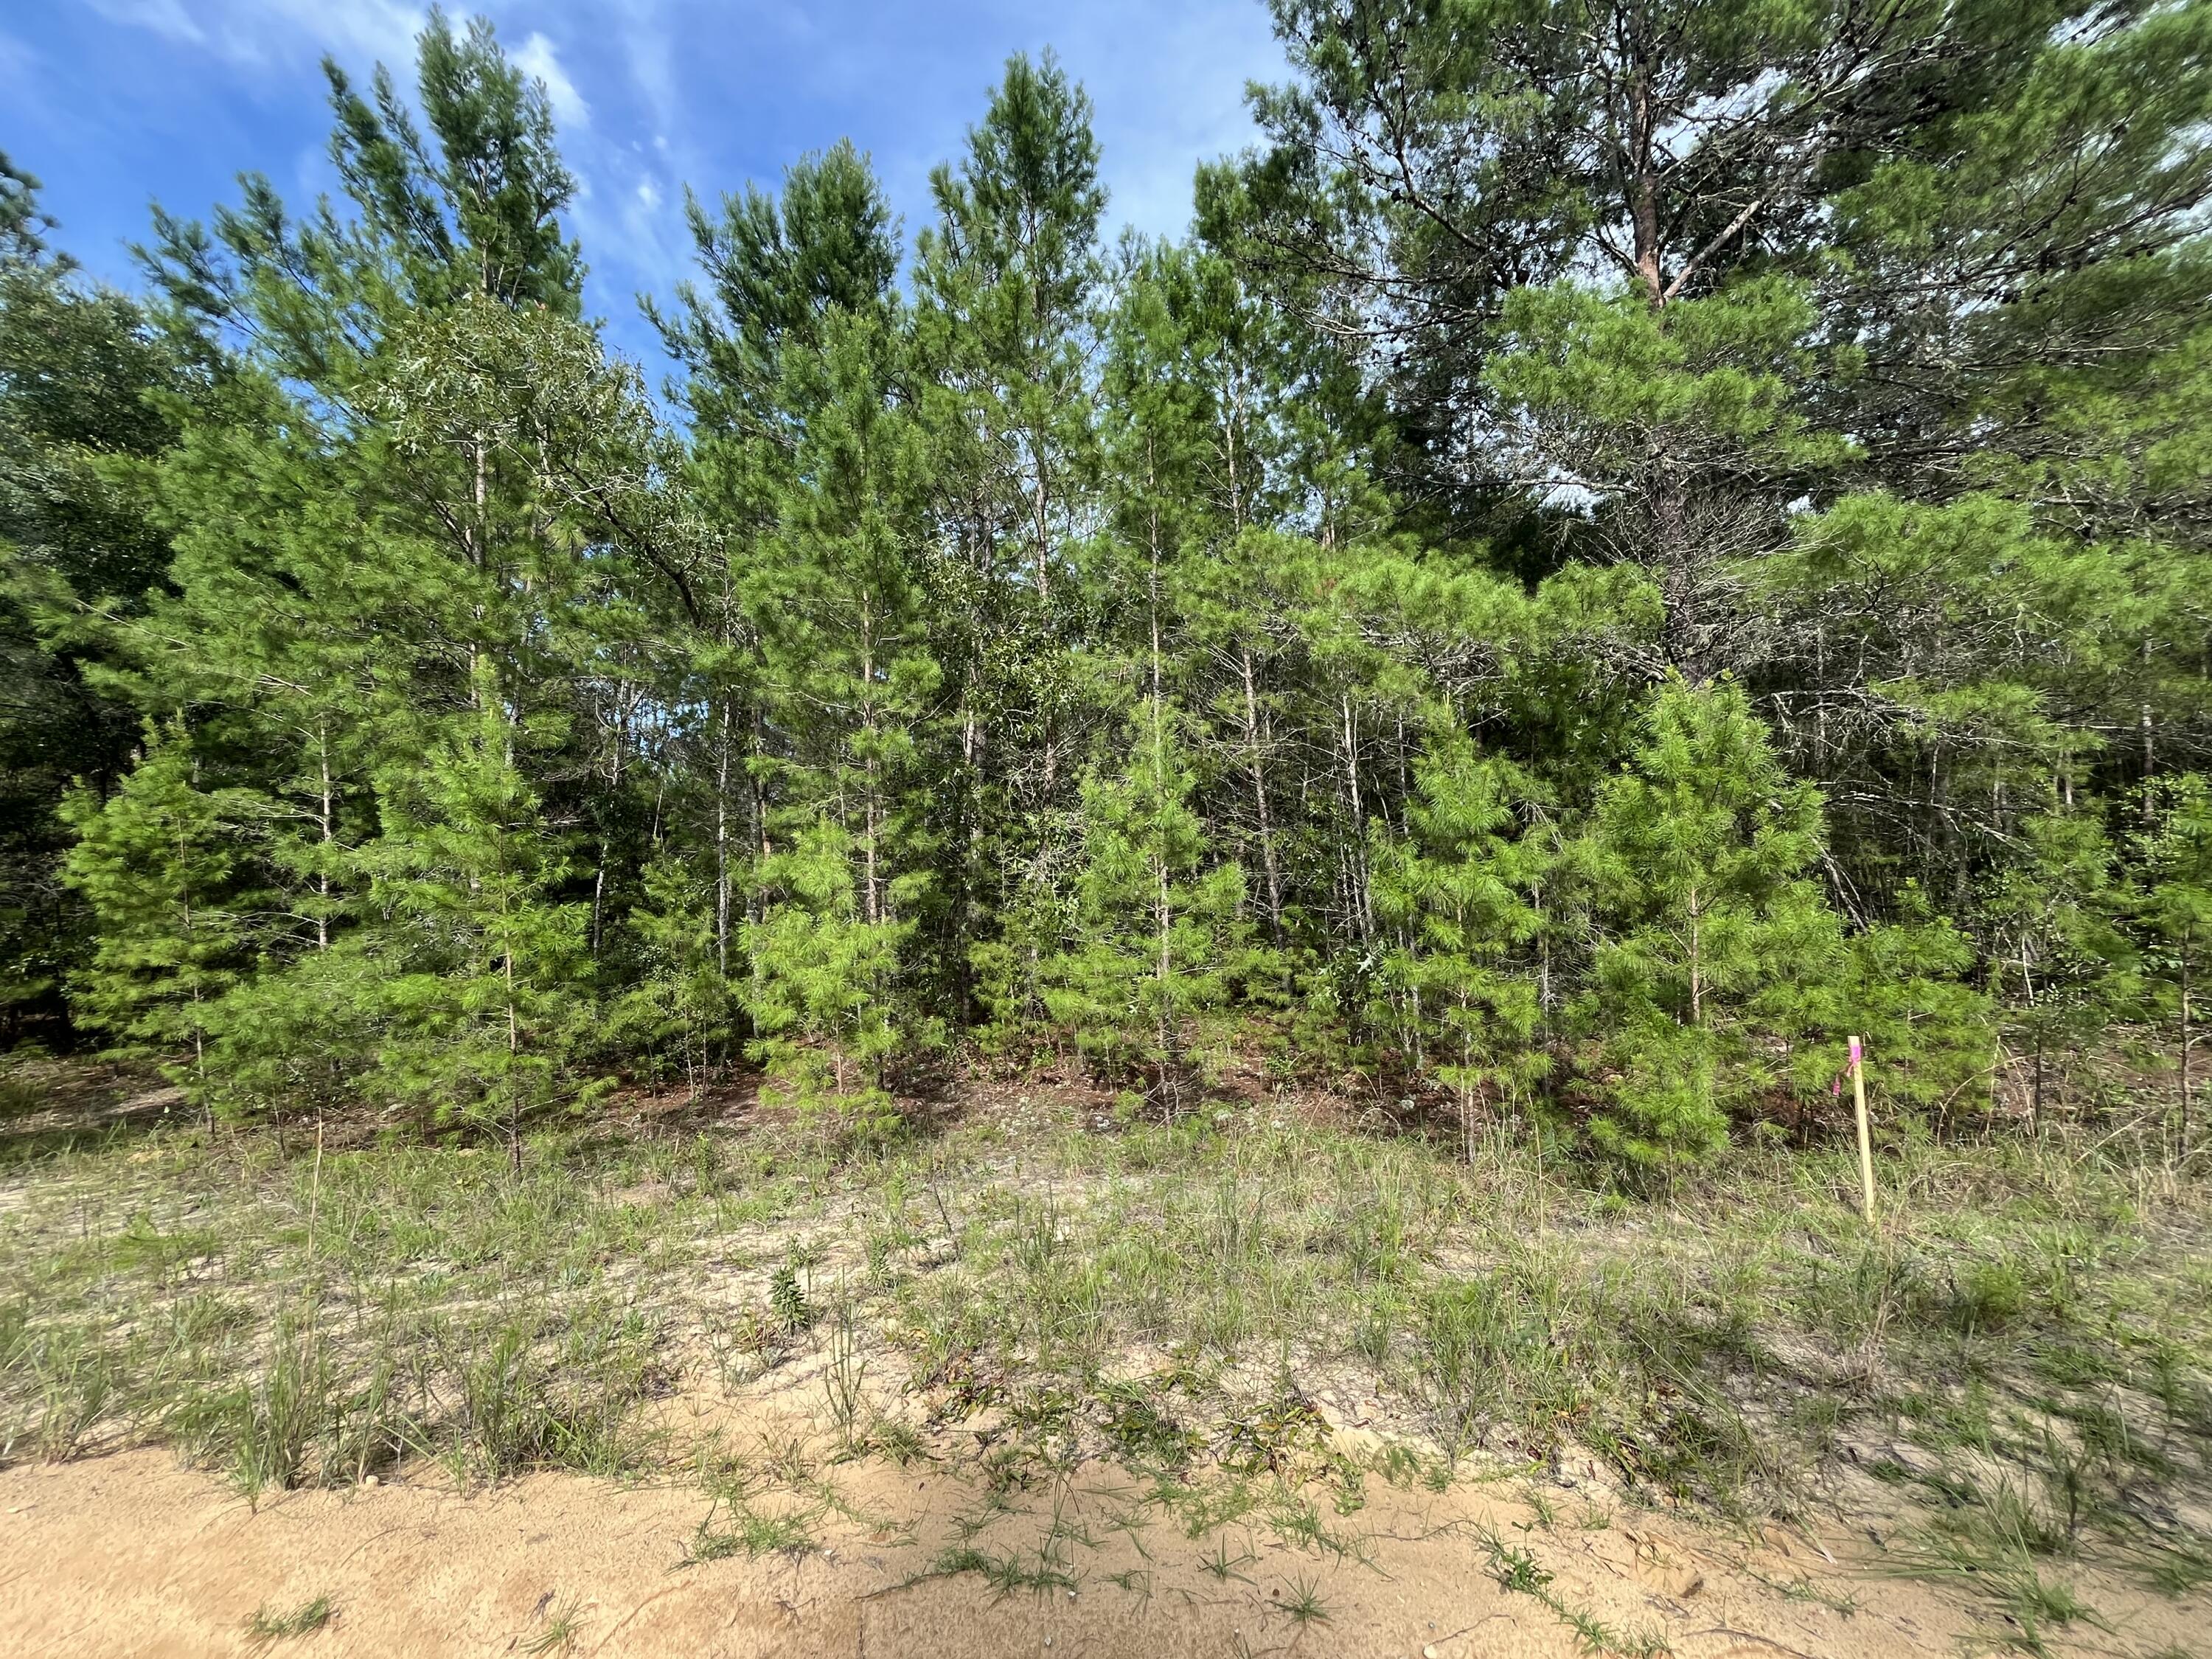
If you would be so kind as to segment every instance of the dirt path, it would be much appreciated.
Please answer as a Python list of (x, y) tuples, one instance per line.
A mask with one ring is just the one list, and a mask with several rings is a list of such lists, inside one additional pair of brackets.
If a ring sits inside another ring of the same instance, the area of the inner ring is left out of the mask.
[[(680, 1564), (707, 1505), (693, 1487), (625, 1488), (550, 1474), (465, 1496), (426, 1480), (341, 1492), (297, 1492), (252, 1508), (227, 1486), (156, 1450), (57, 1466), (24, 1466), (0, 1476), (0, 1654), (192, 1656), (252, 1652), (387, 1656), (528, 1653), (564, 1609), (574, 1612), (574, 1644), (535, 1650), (637, 1656), (841, 1656), (893, 1659), (1027, 1654), (1172, 1659), (1204, 1655), (1566, 1656), (1590, 1650), (1570, 1621), (1593, 1620), (1627, 1644), (1658, 1639), (1686, 1659), (1835, 1658), (1949, 1650), (1972, 1620), (1964, 1607), (1905, 1580), (1848, 1572), (1784, 1538), (1751, 1547), (1638, 1516), (1535, 1519), (1527, 1508), (1469, 1492), (1410, 1494), (1379, 1486), (1356, 1516), (1358, 1547), (1345, 1554), (1286, 1541), (1265, 1524), (1236, 1524), (1199, 1540), (1158, 1516), (1141, 1520), (1126, 1478), (1104, 1472), (1029, 1494), (977, 1528), (975, 1489), (921, 1466), (842, 1465), (816, 1551)], [(2100, 1651), (2147, 1654), (2179, 1648), (2205, 1611), (2148, 1599), (2106, 1608)], [(964, 1533), (984, 1559), (1060, 1565), (1076, 1583), (997, 1594), (978, 1572), (917, 1577)], [(258, 1645), (246, 1629), (257, 1609), (286, 1612), (321, 1595), (334, 1612), (313, 1634)], [(1499, 1547), (1524, 1552), (1536, 1570), (1515, 1590)]]

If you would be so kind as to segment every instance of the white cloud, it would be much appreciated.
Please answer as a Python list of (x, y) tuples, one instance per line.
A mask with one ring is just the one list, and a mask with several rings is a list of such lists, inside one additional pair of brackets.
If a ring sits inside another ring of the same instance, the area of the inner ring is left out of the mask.
[(401, 68), (412, 61), (414, 40), (427, 19), (427, 9), (400, 0), (84, 0), (110, 21), (146, 29), (176, 42), (204, 47), (235, 64), (255, 66), (287, 64), (307, 53), (331, 52), (346, 60), (373, 58)]
[(562, 65), (554, 44), (543, 33), (532, 31), (511, 57), (517, 68), (544, 82), (555, 118), (563, 129), (580, 129), (589, 125), (590, 108)]
[(619, 35), (627, 59), (633, 87), (645, 106), (656, 139), (664, 139), (672, 131), (680, 131), (683, 100), (678, 87), (674, 42), (653, 0), (615, 7), (619, 15), (602, 21)]
[[(708, 199), (752, 178), (772, 185), (787, 162), (846, 133), (872, 154), (909, 229), (933, 216), (926, 176), (932, 164), (957, 155), (1009, 52), (1054, 45), (1096, 100), (1110, 223), (1173, 234), (1188, 223), (1193, 163), (1252, 141), (1240, 93), (1246, 78), (1280, 79), (1285, 65), (1260, 0), (943, 0), (926, 8), (895, 0), (446, 0), (455, 22), (480, 11), (494, 16), (514, 64), (544, 82), (580, 192), (567, 217), (592, 265), (594, 305), (620, 318), (636, 288), (662, 290), (688, 270), (694, 256), (680, 208), (686, 181)], [(228, 101), (251, 82), (250, 112), (319, 103), (313, 60), (327, 52), (358, 77), (380, 60), (411, 91), (414, 46), (431, 0), (73, 0), (156, 43), (164, 79)], [(323, 165), (303, 151), (301, 188), (325, 182)], [(4, 50), (0, 50), (0, 103), (7, 100)], [(306, 117), (305, 131), (321, 130), (319, 110)]]
[(13, 82), (28, 82), (38, 55), (29, 45), (3, 32), (0, 32), (0, 81)]
[(185, 9), (180, 0), (88, 0), (94, 10), (111, 21), (145, 28), (171, 40), (196, 44), (205, 44), (206, 35)]

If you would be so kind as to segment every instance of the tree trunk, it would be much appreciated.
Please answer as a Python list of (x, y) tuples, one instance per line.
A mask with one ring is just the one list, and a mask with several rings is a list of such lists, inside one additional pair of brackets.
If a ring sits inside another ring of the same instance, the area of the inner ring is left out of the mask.
[(1273, 835), (1261, 739), (1254, 664), (1249, 646), (1239, 650), (1244, 701), (1247, 755), (1254, 793), (1259, 843), (1271, 937), (1279, 942), (1282, 927), (1280, 880)]

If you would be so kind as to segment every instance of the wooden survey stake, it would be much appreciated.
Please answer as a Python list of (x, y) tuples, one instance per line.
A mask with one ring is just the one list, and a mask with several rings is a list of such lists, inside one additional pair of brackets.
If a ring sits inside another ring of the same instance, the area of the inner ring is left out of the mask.
[(1863, 1206), (1866, 1221), (1871, 1228), (1875, 1220), (1875, 1193), (1869, 1130), (1863, 1079), (1863, 1048), (1861, 1037), (1855, 1035), (1849, 1037), (1850, 1065), (1854, 1096), (1857, 1139), (1861, 1169)]

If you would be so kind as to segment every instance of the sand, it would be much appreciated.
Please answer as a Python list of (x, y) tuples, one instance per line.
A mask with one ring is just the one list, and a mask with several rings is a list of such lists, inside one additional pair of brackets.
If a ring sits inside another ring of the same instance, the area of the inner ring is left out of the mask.
[[(1684, 1659), (1869, 1656), (1954, 1651), (1967, 1632), (2002, 1635), (2002, 1618), (1795, 1532), (1723, 1534), (1632, 1509), (1605, 1511), (1563, 1492), (1548, 1523), (1508, 1492), (1404, 1491), (1374, 1483), (1364, 1509), (1331, 1522), (1361, 1538), (1364, 1560), (1284, 1540), (1257, 1519), (1194, 1540), (1158, 1510), (1144, 1519), (1127, 1475), (1098, 1468), (1024, 1495), (976, 1540), (990, 1551), (1033, 1551), (1057, 1515), (1076, 1587), (995, 1594), (978, 1574), (927, 1575), (981, 1491), (932, 1465), (857, 1461), (829, 1471), (844, 1514), (817, 1523), (815, 1551), (681, 1565), (708, 1504), (693, 1485), (628, 1486), (552, 1474), (465, 1493), (430, 1472), (374, 1486), (287, 1492), (251, 1505), (227, 1484), (157, 1449), (0, 1473), (0, 1655), (465, 1655), (528, 1652), (557, 1610), (574, 1611), (572, 1653), (647, 1656), (855, 1656), (857, 1659), (1017, 1655), (1155, 1659), (1279, 1653), (1512, 1659), (1586, 1651), (1558, 1611), (1496, 1582), (1485, 1532), (1541, 1563), (1558, 1607), (1664, 1643)], [(2185, 1647), (2209, 1611), (2106, 1586), (2097, 1605), (2111, 1630), (2079, 1632), (2095, 1651), (2148, 1654)], [(333, 1614), (313, 1634), (258, 1644), (246, 1628), (257, 1608), (283, 1611), (328, 1596)], [(1310, 1590), (1327, 1616), (1299, 1622), (1285, 1607)]]

